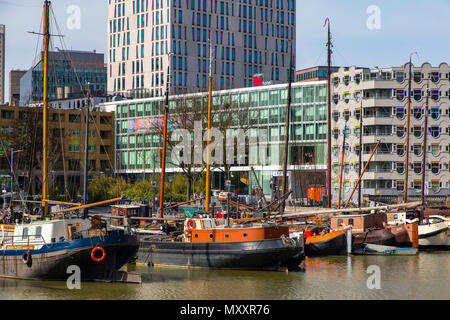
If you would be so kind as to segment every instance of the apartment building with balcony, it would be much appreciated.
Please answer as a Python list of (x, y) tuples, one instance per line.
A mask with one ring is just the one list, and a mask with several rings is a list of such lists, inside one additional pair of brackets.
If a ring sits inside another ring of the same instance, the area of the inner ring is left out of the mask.
[[(347, 123), (343, 168), (342, 191), (341, 199), (347, 200), (359, 176), (359, 152), (362, 152), (362, 169), (365, 166), (378, 140), (381, 142), (366, 170), (362, 179), (362, 195), (383, 196), (403, 195), (404, 191), (408, 98), (409, 62), (403, 66), (387, 68), (341, 68), (332, 75), (332, 192), (334, 201), (338, 200), (340, 170), (344, 128)], [(450, 69), (447, 63), (442, 63), (436, 68), (425, 62), (421, 67), (412, 66), (411, 81), (409, 176), (407, 186), (409, 197), (420, 196), (422, 185), (422, 170), (425, 170), (425, 195), (450, 195), (450, 140), (449, 136), (450, 120)], [(424, 132), (424, 123), (427, 91), (428, 95), (428, 132)], [(363, 115), (362, 146), (360, 146), (360, 119)], [(422, 168), (423, 153), (426, 152), (426, 166)], [(424, 134), (427, 134), (427, 144), (424, 149)], [(351, 201), (357, 202), (357, 191)]]

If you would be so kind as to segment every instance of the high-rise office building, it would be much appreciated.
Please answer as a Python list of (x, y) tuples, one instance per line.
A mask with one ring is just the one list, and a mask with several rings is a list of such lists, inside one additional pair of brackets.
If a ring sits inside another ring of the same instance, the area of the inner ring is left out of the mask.
[(264, 83), (285, 83), (288, 78), (290, 47), (295, 51), (295, 0), (237, 0), (109, 0), (108, 17), (108, 93), (136, 97), (160, 96), (164, 94), (168, 67), (170, 68), (170, 93), (184, 93), (200, 91), (208, 88), (210, 45), (213, 57), (212, 70), (214, 90), (253, 86), (255, 74)]
[(5, 91), (5, 25), (0, 25), (0, 104), (4, 104), (4, 98), (5, 94), (4, 89)]

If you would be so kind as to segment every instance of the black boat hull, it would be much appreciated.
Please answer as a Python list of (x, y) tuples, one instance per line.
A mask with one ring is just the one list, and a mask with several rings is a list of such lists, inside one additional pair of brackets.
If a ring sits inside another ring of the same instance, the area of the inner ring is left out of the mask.
[[(73, 246), (56, 250), (30, 250), (31, 258), (26, 262), (23, 256), (26, 251), (20, 250), (13, 252), (8, 252), (2, 251), (3, 255), (0, 255), (0, 277), (43, 280), (67, 280), (70, 275), (74, 273), (73, 269), (69, 269), (70, 265), (79, 267), (81, 281), (111, 281), (114, 277), (114, 273), (127, 263), (135, 259), (138, 249), (138, 244), (135, 237), (125, 235), (120, 238), (120, 241), (115, 241), (106, 237), (101, 242), (101, 238), (95, 239), (87, 246), (83, 243)], [(94, 246), (100, 246), (104, 248), (106, 254), (104, 260), (99, 262), (94, 261), (91, 257), (91, 252)]]
[(308, 256), (337, 255), (346, 254), (346, 249), (347, 243), (345, 234), (341, 234), (337, 236), (323, 241), (311, 243), (305, 243), (305, 255)]
[[(222, 242), (200, 243), (160, 241), (144, 238), (140, 240), (140, 245), (137, 262), (152, 265), (160, 265), (230, 269), (264, 269), (271, 270), (286, 267), (291, 270), (295, 270), (304, 258), (303, 246), (297, 240), (291, 239), (272, 239), (256, 241), (236, 242)], [(286, 240), (291, 241), (288, 245)]]

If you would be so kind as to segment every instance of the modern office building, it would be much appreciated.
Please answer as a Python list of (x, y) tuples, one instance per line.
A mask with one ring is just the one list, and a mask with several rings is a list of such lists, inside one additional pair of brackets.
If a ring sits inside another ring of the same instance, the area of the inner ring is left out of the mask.
[[(32, 194), (37, 194), (41, 192), (42, 136), (42, 108), (34, 107), (21, 107), (17, 106), (0, 106), (0, 176), (10, 177), (10, 149), (22, 150), (14, 155), (14, 163), (15, 173), (21, 189), (27, 188), (26, 180), (31, 179), (30, 189), (26, 191)], [(71, 188), (81, 186), (84, 164), (85, 121), (83, 110), (54, 109), (49, 107), (48, 118), (48, 157), (49, 191), (58, 190), (59, 194), (65, 193), (64, 187)], [(114, 113), (98, 109), (90, 111), (89, 136), (89, 176), (100, 172), (113, 174), (114, 140)]]
[[(106, 90), (106, 67), (104, 61), (104, 54), (95, 52), (65, 50), (49, 51), (49, 62), (48, 77), (49, 89), (48, 94), (49, 100), (68, 98), (73, 91), (77, 92), (82, 88), (86, 88), (88, 84), (92, 92), (105, 94)], [(43, 101), (43, 51), (35, 59), (31, 67), (22, 77), (20, 81), (20, 105), (25, 106), (31, 103)]]
[(0, 24), (0, 105), (4, 103), (5, 93), (5, 42), (5, 35), (6, 37), (5, 25)]
[[(364, 167), (378, 140), (381, 142), (365, 172), (362, 181), (362, 194), (379, 198), (388, 203), (388, 198), (402, 197), (406, 186), (410, 199), (420, 197), (422, 185), (422, 171), (425, 170), (425, 195), (450, 195), (450, 141), (449, 137), (450, 119), (450, 67), (444, 62), (435, 68), (426, 62), (420, 67), (413, 66), (411, 85), (409, 175), (407, 185), (404, 184), (405, 168), (408, 96), (409, 62), (403, 66), (388, 68), (340, 68), (337, 73), (332, 74), (332, 160), (333, 164), (332, 181), (333, 200), (337, 201), (338, 197), (340, 168), (344, 126), (348, 126), (345, 144), (343, 175), (343, 190), (341, 198), (347, 200), (359, 175), (359, 153), (362, 149), (362, 167)], [(428, 130), (424, 133), (424, 124), (427, 93), (428, 91)], [(363, 117), (363, 125), (362, 148), (359, 141), (361, 113)], [(422, 166), (424, 153), (426, 153), (426, 166)], [(357, 201), (357, 190), (351, 200)], [(424, 138), (427, 134), (427, 144), (424, 149)]]
[[(296, 71), (295, 78), (296, 81), (299, 82), (315, 81), (326, 80), (328, 79), (328, 67), (326, 66), (315, 66), (317, 67), (313, 67), (300, 70)], [(331, 66), (331, 73), (338, 71), (339, 67), (337, 67), (333, 66), (332, 68)]]
[[(248, 134), (248, 141), (241, 163), (236, 146), (235, 153), (231, 153), (231, 178), (224, 175), (224, 167), (221, 163), (226, 163), (230, 153), (224, 152), (222, 162), (213, 166), (214, 170), (213, 188), (223, 189), (226, 180), (230, 179), (241, 193), (253, 190), (257, 185), (250, 167), (254, 167), (265, 194), (271, 195), (271, 184), (281, 184), (287, 93), (287, 84), (275, 85), (216, 91), (212, 95), (212, 127), (217, 129), (225, 135), (223, 128), (232, 128), (234, 133), (241, 129)], [(327, 141), (326, 133), (327, 119), (327, 85), (325, 81), (292, 84), (291, 124), (288, 155), (289, 187), (293, 192), (293, 198), (306, 197), (308, 185), (325, 185)], [(100, 106), (115, 113), (115, 157), (116, 170), (121, 175), (139, 178), (147, 174), (147, 178), (153, 171), (160, 172), (164, 96), (152, 98), (128, 100), (106, 103)], [(170, 96), (168, 138), (175, 142), (175, 129), (187, 128), (195, 146), (191, 152), (197, 152), (202, 149), (192, 132), (192, 124), (196, 119), (203, 122), (202, 129), (206, 128), (206, 115), (203, 111), (207, 108), (207, 93), (196, 93)], [(183, 172), (181, 166), (174, 164), (171, 153), (173, 144), (169, 142), (168, 146), (166, 171), (170, 174)], [(241, 181), (249, 181), (248, 186)], [(264, 155), (268, 155), (269, 159), (264, 159)]]
[(28, 71), (20, 70), (11, 70), (9, 74), (9, 105), (14, 106), (14, 105), (18, 105), (20, 100), (20, 81), (21, 77)]
[(170, 69), (171, 93), (175, 94), (205, 91), (208, 85), (210, 46), (211, 41), (213, 61), (212, 73), (216, 90), (253, 86), (253, 75), (261, 75), (264, 81), (274, 84), (287, 82), (288, 77), (287, 70), (289, 66), (290, 47), (295, 48), (295, 0), (256, 0), (252, 1), (212, 0), (178, 0), (173, 1), (155, 0), (109, 0), (108, 17), (108, 93), (135, 98), (161, 96), (165, 91), (168, 67)]

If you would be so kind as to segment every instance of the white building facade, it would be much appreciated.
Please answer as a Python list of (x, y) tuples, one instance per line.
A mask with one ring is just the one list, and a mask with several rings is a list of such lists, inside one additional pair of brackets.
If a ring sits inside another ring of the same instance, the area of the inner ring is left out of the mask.
[[(333, 200), (337, 204), (339, 188), (341, 159), (345, 124), (348, 128), (345, 142), (341, 202), (346, 202), (359, 176), (360, 125), (361, 105), (363, 110), (362, 169), (365, 166), (378, 140), (382, 140), (366, 170), (362, 179), (362, 195), (385, 197), (402, 196), (404, 191), (408, 97), (409, 62), (401, 67), (368, 69), (342, 68), (332, 75), (332, 186)], [(422, 186), (422, 170), (425, 170), (425, 194), (429, 196), (450, 195), (450, 140), (449, 136), (450, 120), (450, 68), (445, 62), (434, 68), (428, 62), (419, 67), (412, 66), (410, 119), (409, 166), (407, 187), (409, 199), (420, 197)], [(429, 92), (428, 101), (428, 133), (424, 129), (427, 92)], [(351, 202), (358, 202), (358, 191), (356, 189)], [(422, 167), (424, 151), (426, 154), (426, 166)], [(424, 137), (427, 133), (427, 144), (424, 150)]]
[(136, 98), (164, 96), (168, 67), (170, 67), (170, 93), (176, 94), (203, 91), (208, 88), (210, 39), (213, 59), (212, 68), (214, 90), (219, 90), (253, 86), (253, 75), (261, 74), (265, 83), (270, 82), (274, 84), (287, 82), (289, 64), (290, 46), (295, 50), (295, 0), (148, 0), (109, 0), (108, 11), (108, 93)]

